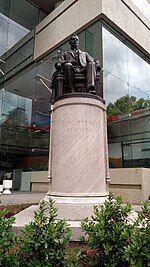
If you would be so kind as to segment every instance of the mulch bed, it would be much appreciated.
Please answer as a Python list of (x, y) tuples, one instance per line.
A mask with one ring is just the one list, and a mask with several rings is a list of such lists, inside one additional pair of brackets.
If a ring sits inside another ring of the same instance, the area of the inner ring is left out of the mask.
[(25, 203), (27, 204), (23, 204), (9, 205), (0, 205), (0, 210), (6, 209), (8, 211), (7, 216), (8, 217), (14, 216), (16, 214), (29, 207), (32, 205), (36, 205), (39, 203)]

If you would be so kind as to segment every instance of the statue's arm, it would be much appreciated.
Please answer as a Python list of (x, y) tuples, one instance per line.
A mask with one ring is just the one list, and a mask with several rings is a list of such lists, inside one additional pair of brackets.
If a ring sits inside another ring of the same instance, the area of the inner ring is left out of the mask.
[(99, 60), (95, 60), (87, 53), (86, 52), (86, 57), (87, 63), (92, 62), (96, 63), (95, 64), (96, 72), (98, 72), (102, 69), (101, 68)]
[(65, 63), (65, 55), (63, 54), (61, 54), (58, 59), (58, 60), (55, 64), (55, 69), (58, 71), (60, 71), (64, 65)]
[(64, 52), (63, 54), (61, 54), (58, 60), (58, 64), (59, 63), (63, 66), (64, 65), (66, 61)]
[(94, 59), (87, 53), (86, 52), (86, 57), (87, 63), (92, 62), (94, 62)]
[(101, 70), (101, 68), (99, 60), (95, 60), (94, 63), (95, 61), (96, 72), (100, 72)]

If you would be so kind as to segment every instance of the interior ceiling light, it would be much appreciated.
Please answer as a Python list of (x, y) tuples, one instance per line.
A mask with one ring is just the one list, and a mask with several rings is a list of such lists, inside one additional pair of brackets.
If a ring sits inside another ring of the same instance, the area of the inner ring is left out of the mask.
[(4, 63), (5, 65), (5, 61), (1, 59), (0, 59), (0, 63)]
[(52, 92), (51, 87), (50, 89), (40, 77), (39, 79), (41, 82), (45, 87), (46, 89), (47, 87), (47, 89), (51, 94)]
[(39, 74), (37, 74), (37, 76), (39, 79), (39, 80), (50, 93), (52, 93), (52, 92), (51, 88), (47, 86), (47, 85), (43, 80), (50, 82), (52, 81), (43, 76)]
[(36, 77), (41, 78), (49, 82), (51, 82), (51, 80), (39, 74), (36, 75), (38, 76)]
[(6, 75), (5, 74), (0, 68), (0, 72), (2, 75)]

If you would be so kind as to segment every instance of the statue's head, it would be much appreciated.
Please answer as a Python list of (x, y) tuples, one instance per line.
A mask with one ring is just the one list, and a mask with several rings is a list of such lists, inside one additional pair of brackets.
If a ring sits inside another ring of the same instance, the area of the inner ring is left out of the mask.
[(70, 38), (69, 43), (70, 44), (72, 48), (77, 48), (79, 43), (79, 39), (77, 35), (76, 34), (72, 34)]

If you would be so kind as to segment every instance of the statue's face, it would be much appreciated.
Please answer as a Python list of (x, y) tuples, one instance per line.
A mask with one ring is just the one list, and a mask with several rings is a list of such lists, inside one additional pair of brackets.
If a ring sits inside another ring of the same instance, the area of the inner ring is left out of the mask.
[(72, 35), (69, 42), (72, 47), (77, 47), (79, 43), (79, 39), (77, 35)]

